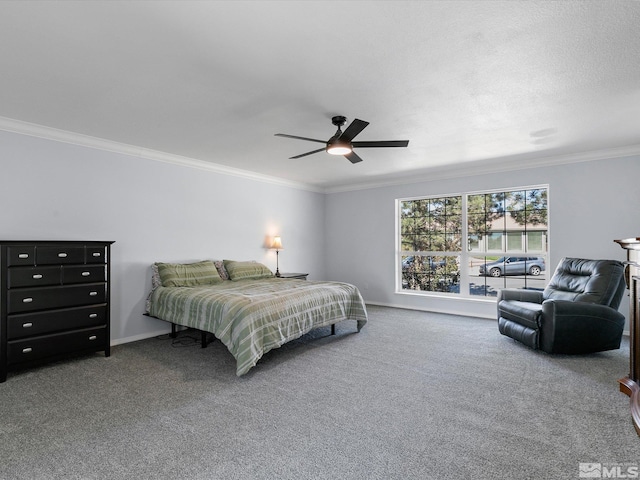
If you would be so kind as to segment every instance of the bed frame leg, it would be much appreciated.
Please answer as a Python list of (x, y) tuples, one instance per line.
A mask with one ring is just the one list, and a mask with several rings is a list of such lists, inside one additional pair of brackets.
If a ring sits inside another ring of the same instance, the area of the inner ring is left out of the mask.
[(332, 324), (331, 327), (331, 335), (335, 335), (335, 324)]
[(177, 327), (175, 323), (171, 323), (171, 332), (170, 337), (172, 338), (176, 338), (177, 334)]

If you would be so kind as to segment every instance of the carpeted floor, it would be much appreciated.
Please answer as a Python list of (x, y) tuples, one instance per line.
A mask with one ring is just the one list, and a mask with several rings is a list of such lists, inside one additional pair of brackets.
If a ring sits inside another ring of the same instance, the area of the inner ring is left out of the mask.
[(204, 350), (182, 334), (187, 346), (173, 346), (170, 338), (151, 339), (114, 347), (109, 359), (99, 354), (12, 373), (0, 389), (0, 479), (502, 479), (578, 479), (580, 462), (640, 465), (640, 441), (631, 424), (628, 398), (618, 391), (617, 379), (628, 373), (628, 338), (621, 350), (585, 356), (552, 356), (529, 349), (499, 334), (495, 321), (369, 306), (369, 323), (356, 335), (354, 322), (339, 323), (336, 336), (330, 336), (329, 328), (321, 329), (266, 355), (248, 375), (236, 378), (233, 358), (217, 340)]

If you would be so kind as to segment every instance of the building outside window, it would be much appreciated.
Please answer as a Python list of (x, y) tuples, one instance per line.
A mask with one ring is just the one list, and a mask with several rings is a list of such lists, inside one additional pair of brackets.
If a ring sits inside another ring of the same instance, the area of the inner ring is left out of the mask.
[(544, 288), (548, 278), (547, 263), (548, 237), (548, 186), (539, 186), (496, 191), (433, 197), (422, 197), (397, 200), (398, 210), (398, 291), (410, 293), (432, 293), (470, 297), (495, 297), (500, 288)]

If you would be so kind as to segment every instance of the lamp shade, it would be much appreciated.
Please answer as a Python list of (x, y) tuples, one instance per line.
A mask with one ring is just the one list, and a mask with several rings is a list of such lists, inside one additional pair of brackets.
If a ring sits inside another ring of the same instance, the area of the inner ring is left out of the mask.
[(271, 248), (271, 249), (282, 250), (283, 248), (281, 238), (280, 236), (275, 236), (272, 241)]

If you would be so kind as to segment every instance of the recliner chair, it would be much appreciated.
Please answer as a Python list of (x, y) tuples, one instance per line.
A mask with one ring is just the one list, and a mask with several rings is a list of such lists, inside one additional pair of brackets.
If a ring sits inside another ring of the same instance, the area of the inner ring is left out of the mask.
[(571, 258), (563, 258), (559, 264), (547, 287), (542, 291), (519, 289), (504, 289), (499, 292), (497, 302), (499, 332), (523, 343), (529, 347), (551, 353), (577, 354), (619, 349), (626, 317), (617, 310), (625, 290), (624, 269), (622, 262), (611, 260), (591, 260)]

